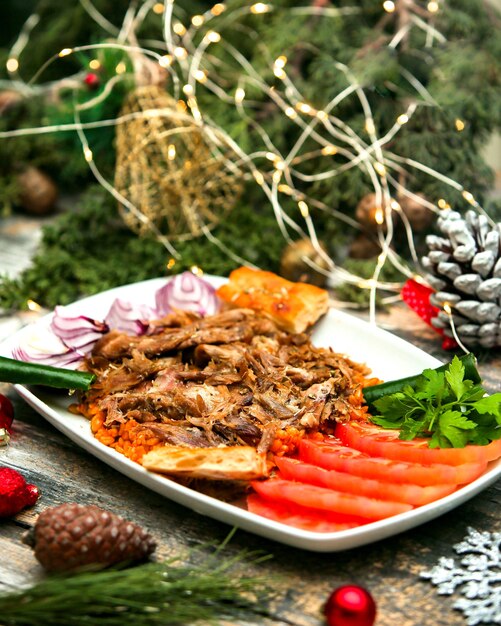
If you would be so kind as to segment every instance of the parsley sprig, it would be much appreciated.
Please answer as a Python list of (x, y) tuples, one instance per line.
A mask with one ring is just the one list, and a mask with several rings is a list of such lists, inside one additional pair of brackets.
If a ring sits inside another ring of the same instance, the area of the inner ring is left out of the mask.
[(373, 405), (379, 413), (371, 418), (373, 422), (385, 428), (400, 429), (400, 439), (411, 440), (417, 437), (430, 437), (429, 448), (463, 447), (468, 444), (486, 445), (492, 440), (501, 438), (501, 392), (488, 396), (483, 386), (465, 378), (465, 367), (459, 358), (455, 356), (445, 371), (425, 369), (413, 385), (406, 385), (402, 390), (383, 397), (375, 401)]

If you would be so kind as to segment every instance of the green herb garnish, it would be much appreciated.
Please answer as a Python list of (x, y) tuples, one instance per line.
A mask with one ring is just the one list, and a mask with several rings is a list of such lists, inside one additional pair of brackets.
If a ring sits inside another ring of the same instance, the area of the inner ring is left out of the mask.
[(88, 390), (96, 375), (87, 372), (73, 370), (34, 363), (30, 363), (5, 357), (0, 357), (0, 381), (16, 384), (35, 384), (64, 389), (77, 389)]
[(373, 404), (378, 413), (371, 418), (373, 422), (385, 428), (400, 429), (400, 439), (411, 440), (417, 437), (430, 437), (429, 448), (463, 447), (469, 443), (483, 445), (501, 437), (501, 392), (486, 397), (486, 391), (479, 382), (465, 378), (465, 367), (459, 358), (455, 357), (445, 370), (425, 369), (412, 385), (407, 384), (401, 390), (375, 400)]

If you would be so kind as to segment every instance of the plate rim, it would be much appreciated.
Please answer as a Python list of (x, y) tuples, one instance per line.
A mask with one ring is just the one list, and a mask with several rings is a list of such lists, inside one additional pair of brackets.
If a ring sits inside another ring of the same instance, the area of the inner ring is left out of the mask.
[[(501, 476), (501, 459), (491, 463), (479, 478), (437, 501), (418, 507), (407, 512), (351, 529), (325, 533), (301, 529), (271, 520), (232, 504), (184, 486), (165, 476), (151, 472), (95, 439), (88, 427), (89, 421), (84, 417), (71, 414), (58, 404), (57, 399), (48, 404), (43, 398), (51, 393), (37, 392), (24, 385), (13, 385), (19, 395), (38, 413), (60, 432), (86, 451), (125, 476), (167, 498), (203, 516), (208, 516), (220, 522), (234, 525), (254, 534), (294, 547), (316, 552), (338, 552), (373, 543), (398, 534), (432, 520), (459, 506), (491, 485)], [(330, 309), (322, 321), (325, 326), (338, 320), (373, 334), (395, 348), (404, 347), (429, 360), (431, 365), (442, 363), (413, 344), (379, 327), (343, 311)], [(114, 298), (126, 292), (144, 288), (153, 294), (156, 285), (160, 286), (175, 277), (158, 277), (109, 289), (63, 306), (72, 313), (92, 305), (94, 301)], [(47, 325), (55, 312), (51, 311), (34, 322), (28, 324), (0, 343), (0, 354), (8, 355), (6, 351), (24, 334), (31, 331), (39, 325)], [(223, 276), (203, 275), (216, 287), (228, 280)], [(87, 425), (87, 433), (80, 432)], [(78, 428), (70, 427), (76, 421)]]

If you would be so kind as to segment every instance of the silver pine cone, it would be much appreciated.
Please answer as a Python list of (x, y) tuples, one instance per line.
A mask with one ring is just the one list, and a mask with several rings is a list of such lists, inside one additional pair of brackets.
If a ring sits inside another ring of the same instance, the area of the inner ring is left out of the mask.
[(493, 227), (485, 216), (469, 210), (464, 217), (451, 209), (441, 213), (437, 222), (441, 235), (428, 235), (426, 241), (429, 251), (422, 259), (423, 266), (426, 271), (425, 278), (435, 292), (430, 298), (430, 303), (441, 310), (431, 323), (437, 328), (443, 329), (446, 336), (453, 336), (451, 329), (450, 316), (443, 308), (446, 303), (451, 307), (453, 321), (459, 338), (466, 346), (481, 346), (487, 348), (501, 346), (501, 272), (500, 223)]

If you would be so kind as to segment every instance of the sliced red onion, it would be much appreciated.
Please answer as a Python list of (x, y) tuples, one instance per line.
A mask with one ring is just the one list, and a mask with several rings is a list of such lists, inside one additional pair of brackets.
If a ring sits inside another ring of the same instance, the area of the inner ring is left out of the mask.
[(156, 312), (150, 307), (146, 305), (136, 305), (128, 301), (117, 298), (114, 301), (104, 321), (110, 329), (116, 329), (128, 334), (137, 335), (145, 334), (149, 326), (148, 320), (152, 319), (156, 316)]
[(64, 307), (56, 307), (53, 316), (50, 327), (53, 332), (63, 343), (67, 347), (78, 352), (82, 355), (88, 354), (97, 340), (104, 334), (108, 332), (109, 328), (107, 324), (82, 315), (74, 317), (64, 316)]
[(216, 290), (211, 284), (195, 275), (191, 271), (187, 271), (174, 277), (164, 286), (157, 291), (155, 296), (156, 304), (156, 312), (159, 317), (166, 315), (176, 309), (191, 311), (196, 312), (202, 315), (211, 315), (219, 311), (220, 305), (220, 301), (216, 294)]
[(34, 362), (59, 367), (67, 367), (71, 369), (76, 369), (82, 361), (82, 355), (78, 352), (68, 347), (48, 329), (37, 329), (36, 334), (28, 335), (24, 337), (21, 344), (12, 349), (12, 358), (27, 362)]

